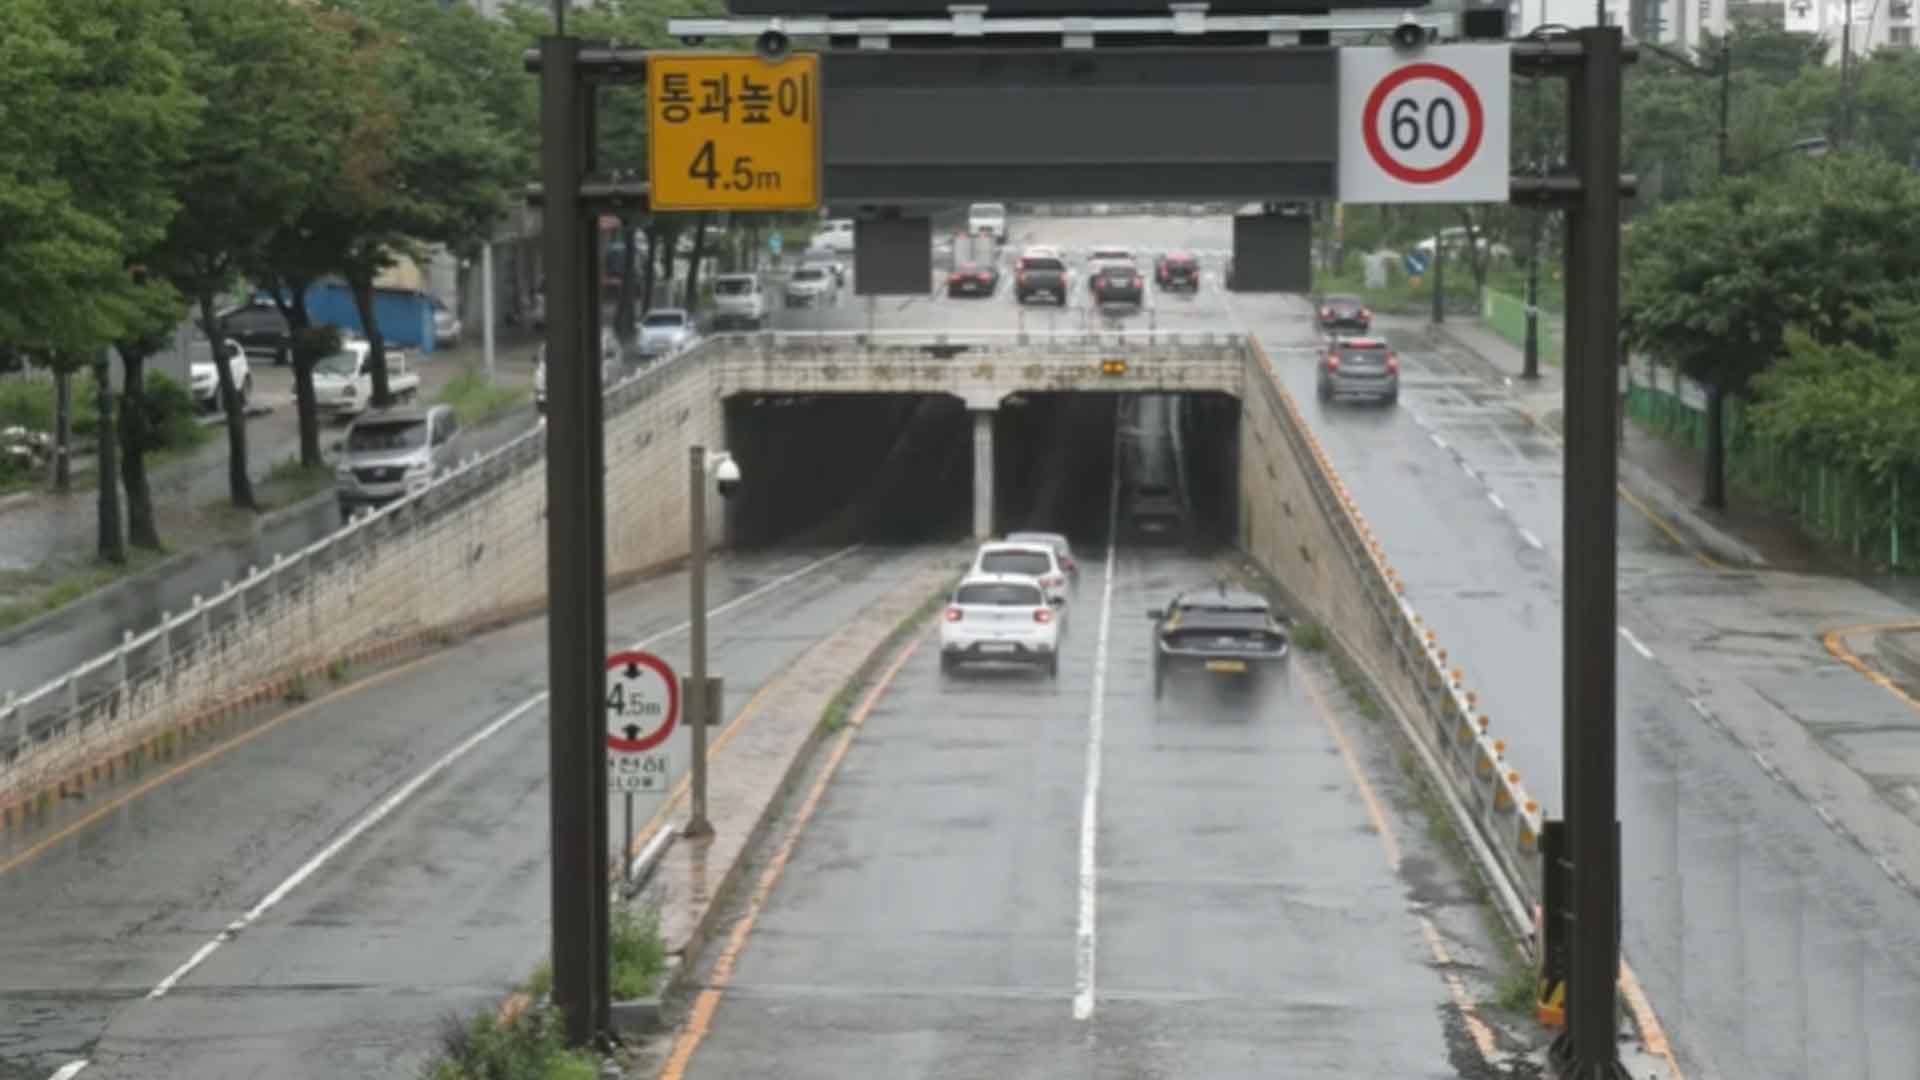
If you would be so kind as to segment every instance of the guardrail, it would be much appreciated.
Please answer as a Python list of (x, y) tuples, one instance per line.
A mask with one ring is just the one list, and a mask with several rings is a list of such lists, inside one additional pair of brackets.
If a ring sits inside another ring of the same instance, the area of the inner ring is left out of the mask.
[(1050, 348), (1079, 347), (1092, 350), (1144, 345), (1245, 347), (1250, 339), (1244, 333), (1220, 331), (1180, 331), (1151, 329), (1119, 329), (1104, 331), (1081, 328), (1021, 330), (785, 330), (729, 331), (704, 335), (702, 342), (748, 343), (763, 347), (780, 348), (812, 344), (836, 347), (853, 346), (908, 349), (994, 349), (1043, 345)]
[(1294, 400), (1280, 384), (1266, 355), (1255, 347), (1256, 382), (1276, 413), (1293, 455), (1300, 464), (1316, 507), (1328, 524), (1366, 610), (1363, 621), (1330, 620), (1329, 629), (1374, 682), (1394, 698), (1410, 735), (1457, 802), (1456, 809), (1470, 819), (1481, 848), (1497, 860), (1517, 895), (1503, 895), (1502, 911), (1516, 930), (1525, 930), (1541, 889), (1540, 835), (1543, 812), (1505, 756), (1505, 744), (1492, 734), (1490, 717), (1479, 711), (1476, 693), (1466, 688), (1464, 671), (1438, 640), (1436, 633), (1405, 599), (1405, 587)]
[[(472, 456), (428, 486), (376, 511), (363, 513), (336, 531), (297, 552), (279, 556), (182, 612), (163, 614), (158, 624), (142, 632), (127, 631), (120, 646), (25, 694), (0, 700), (0, 812), (17, 797), (92, 755), (113, 753), (180, 717), (264, 702), (287, 692), (288, 684), (343, 658), (379, 656), (382, 646), (416, 628), (410, 613), (380, 612), (384, 602), (370, 557), (419, 561), (397, 569), (400, 577), (450, 579), (499, 554), (504, 537), (490, 536), (460, 513), (503, 484), (544, 463), (546, 428), (544, 422), (483, 455)], [(699, 346), (627, 375), (607, 390), (605, 417), (608, 425), (651, 397), (686, 365), (698, 362)], [(441, 599), (438, 613), (454, 623), (482, 608), (488, 596), (453, 596)], [(544, 543), (544, 522), (535, 514), (514, 525), (522, 542)], [(544, 597), (543, 577), (516, 583), (519, 592)], [(346, 649), (338, 649), (341, 633), (369, 632)], [(449, 522), (470, 530), (459, 535)]]

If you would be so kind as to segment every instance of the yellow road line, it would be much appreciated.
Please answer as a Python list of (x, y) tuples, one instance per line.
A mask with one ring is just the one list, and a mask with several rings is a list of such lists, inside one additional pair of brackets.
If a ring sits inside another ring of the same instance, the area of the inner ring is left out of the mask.
[(1920, 630), (1920, 622), (1909, 621), (1895, 623), (1863, 624), (1835, 629), (1824, 634), (1823, 641), (1829, 653), (1913, 709), (1920, 710), (1920, 702), (1892, 680), (1863, 661), (1847, 647), (1844, 641), (1845, 636), (1857, 633), (1875, 633)]
[(659, 1080), (683, 1080), (691, 1059), (706, 1036), (739, 957), (810, 820), (869, 714), (905, 665), (928, 638), (917, 636), (886, 668), (851, 716), (802, 805), (797, 809), (792, 826), (780, 846), (759, 877), (742, 917), (737, 921), (717, 959), (708, 986), (699, 993), (686, 1026), (678, 1036)]
[(83, 816), (15, 855), (0, 861), (0, 876), (35, 859), (54, 846), (91, 826), (155, 788), (221, 757), (275, 729), (290, 720), (346, 695), (366, 690), (448, 655), (451, 650), (441, 650), (417, 658), (354, 683), (340, 687), (267, 720), (249, 730), (175, 766), (102, 804)]

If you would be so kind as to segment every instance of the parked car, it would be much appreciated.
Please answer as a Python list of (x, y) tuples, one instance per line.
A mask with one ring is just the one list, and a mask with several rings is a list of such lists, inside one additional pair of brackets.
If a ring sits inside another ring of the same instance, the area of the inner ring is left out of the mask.
[(963, 295), (990, 296), (996, 291), (1000, 273), (996, 265), (980, 262), (961, 262), (948, 274), (946, 290), (950, 298)]
[(941, 671), (951, 675), (965, 662), (1009, 662), (1038, 666), (1050, 676), (1058, 676), (1059, 619), (1045, 589), (1031, 576), (1015, 574), (973, 573), (963, 578), (952, 595), (941, 622)]
[(647, 312), (640, 321), (637, 351), (642, 361), (675, 355), (689, 347), (697, 338), (695, 323), (690, 314), (683, 309), (663, 308)]
[(1370, 330), (1371, 312), (1360, 297), (1345, 295), (1333, 295), (1323, 298), (1317, 314), (1319, 326), (1323, 332), (1333, 334), (1347, 329), (1364, 335)]
[[(204, 411), (216, 411), (220, 405), (218, 390), (218, 371), (211, 352), (203, 337), (193, 342), (192, 357), (189, 368), (190, 388), (197, 407)], [(231, 339), (223, 339), (222, 345), (229, 362), (230, 376), (242, 411), (248, 406), (253, 386), (248, 355), (240, 343)]]
[(1147, 612), (1153, 623), (1154, 655), (1154, 696), (1159, 698), (1168, 679), (1198, 673), (1214, 678), (1231, 678), (1250, 688), (1263, 676), (1287, 660), (1290, 652), (1289, 634), (1264, 597), (1220, 583), (1214, 587), (1176, 594), (1165, 607)]
[(757, 330), (764, 324), (768, 309), (766, 294), (758, 275), (749, 273), (720, 274), (713, 280), (714, 326), (718, 329), (741, 325)]
[(216, 319), (224, 335), (237, 341), (248, 354), (281, 363), (287, 362), (290, 357), (291, 336), (288, 322), (277, 306), (270, 301), (256, 301), (217, 314)]
[(1198, 292), (1201, 281), (1200, 263), (1196, 255), (1188, 252), (1173, 252), (1163, 254), (1155, 260), (1155, 277), (1158, 287), (1167, 291), (1185, 290)]
[(341, 442), (335, 470), (336, 497), (343, 521), (348, 520), (360, 509), (387, 504), (426, 487), (453, 467), (459, 451), (459, 427), (453, 407), (443, 404), (417, 408), (407, 407), (374, 411), (354, 419)]
[(448, 348), (455, 347), (459, 344), (463, 331), (463, 326), (461, 321), (442, 300), (436, 297), (432, 301), (435, 338), (437, 347)]
[(789, 307), (831, 306), (839, 301), (839, 284), (831, 270), (825, 266), (811, 265), (802, 265), (791, 272), (784, 287), (784, 302)]
[[(316, 406), (320, 415), (340, 419), (348, 419), (364, 413), (370, 406), (373, 394), (373, 379), (370, 365), (371, 347), (364, 339), (343, 342), (340, 350), (316, 362), (313, 377)], [(396, 403), (412, 402), (417, 395), (421, 377), (411, 370), (406, 351), (388, 348), (385, 353), (389, 392)]]
[(1386, 342), (1375, 338), (1339, 338), (1330, 344), (1320, 363), (1317, 381), (1317, 394), (1320, 401), (1329, 403), (1339, 397), (1354, 396), (1371, 398), (1389, 405), (1397, 403), (1400, 360)]

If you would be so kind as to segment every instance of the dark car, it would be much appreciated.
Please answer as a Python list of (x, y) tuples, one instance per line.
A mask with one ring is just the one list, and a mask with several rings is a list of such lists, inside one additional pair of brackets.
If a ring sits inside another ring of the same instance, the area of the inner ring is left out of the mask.
[(1178, 541), (1181, 537), (1184, 518), (1180, 502), (1171, 489), (1161, 485), (1142, 485), (1129, 492), (1125, 502), (1125, 519), (1130, 533), (1140, 541), (1170, 543)]
[(1126, 304), (1139, 305), (1143, 302), (1144, 288), (1144, 279), (1135, 267), (1125, 264), (1109, 263), (1099, 267), (1092, 277), (1090, 283), (1091, 296), (1097, 304)]
[(1155, 271), (1156, 283), (1161, 289), (1171, 291), (1179, 290), (1196, 291), (1200, 288), (1201, 272), (1198, 258), (1191, 253), (1177, 252), (1162, 255), (1156, 260)]
[(1399, 359), (1386, 342), (1373, 338), (1344, 338), (1333, 341), (1320, 361), (1317, 382), (1318, 399), (1326, 403), (1338, 397), (1355, 396), (1371, 398), (1389, 405), (1397, 402), (1400, 368)]
[(1159, 698), (1168, 679), (1197, 674), (1212, 678), (1229, 678), (1248, 688), (1290, 656), (1290, 644), (1284, 617), (1276, 616), (1266, 598), (1221, 582), (1213, 587), (1177, 594), (1165, 608), (1148, 611), (1154, 623), (1154, 694)]
[(1070, 273), (1062, 260), (1056, 256), (1029, 254), (1021, 259), (1016, 267), (1015, 290), (1016, 302), (1024, 304), (1031, 298), (1042, 296), (1050, 297), (1057, 305), (1065, 306), (1071, 285)]
[(1349, 331), (1364, 334), (1370, 331), (1371, 312), (1360, 298), (1349, 296), (1328, 296), (1323, 299), (1318, 312), (1318, 321), (1322, 331), (1330, 333)]
[(257, 302), (227, 311), (219, 317), (225, 335), (237, 341), (249, 355), (269, 358), (280, 364), (288, 361), (291, 342), (288, 323), (277, 307), (270, 302)]
[(1000, 270), (990, 263), (970, 262), (960, 262), (949, 274), (947, 280), (947, 291), (949, 296), (973, 295), (980, 296), (991, 296), (997, 288)]

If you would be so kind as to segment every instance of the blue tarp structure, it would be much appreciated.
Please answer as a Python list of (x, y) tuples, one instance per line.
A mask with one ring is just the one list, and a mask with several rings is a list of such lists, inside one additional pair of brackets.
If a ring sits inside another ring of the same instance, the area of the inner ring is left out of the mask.
[[(375, 288), (374, 293), (374, 313), (386, 341), (390, 345), (431, 353), (435, 348), (432, 298), (426, 293), (413, 290)], [(331, 324), (360, 335), (366, 335), (350, 290), (344, 281), (332, 279), (316, 283), (308, 289), (307, 310), (315, 324)], [(261, 299), (270, 303), (270, 298), (263, 294)]]

